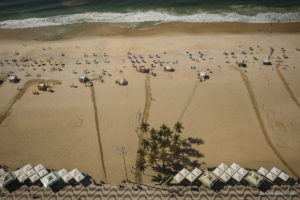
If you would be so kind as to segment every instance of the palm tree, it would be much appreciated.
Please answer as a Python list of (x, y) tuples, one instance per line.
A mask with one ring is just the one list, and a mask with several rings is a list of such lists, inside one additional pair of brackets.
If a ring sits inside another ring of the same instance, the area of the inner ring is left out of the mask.
[(162, 162), (164, 168), (165, 165), (166, 160), (167, 162), (167, 153), (164, 148), (160, 153), (160, 159)]
[(184, 129), (184, 127), (183, 127), (181, 122), (176, 122), (174, 126), (174, 129), (176, 133), (182, 133), (182, 129)]
[(141, 171), (144, 172), (146, 168), (145, 163), (146, 163), (146, 159), (145, 161), (144, 157), (139, 157), (136, 163), (136, 168)]
[(143, 157), (144, 158), (146, 154), (145, 150), (146, 149), (142, 148), (138, 150), (139, 157)]
[(148, 157), (149, 160), (148, 161), (150, 166), (156, 165), (157, 163), (157, 154), (153, 152), (151, 152)]
[(154, 141), (150, 143), (150, 147), (151, 153), (155, 153), (156, 154), (158, 150), (158, 146), (156, 142)]
[(157, 141), (158, 138), (157, 133), (157, 132), (153, 127), (150, 131), (151, 142), (152, 141)]
[(143, 148), (146, 152), (149, 148), (150, 144), (148, 140), (147, 139), (143, 139), (142, 144), (143, 144)]
[(149, 130), (149, 124), (144, 122), (143, 121), (141, 125), (141, 129), (144, 133), (148, 134), (147, 133)]

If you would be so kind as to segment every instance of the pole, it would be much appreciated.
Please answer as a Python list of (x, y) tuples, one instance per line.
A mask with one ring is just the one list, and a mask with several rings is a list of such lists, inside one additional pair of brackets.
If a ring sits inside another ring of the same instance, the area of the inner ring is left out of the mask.
[(128, 176), (126, 164), (125, 155), (127, 152), (127, 151), (126, 147), (122, 146), (120, 147), (119, 148), (121, 156), (122, 154), (124, 164), (124, 168), (126, 177), (126, 182), (128, 182), (129, 181)]

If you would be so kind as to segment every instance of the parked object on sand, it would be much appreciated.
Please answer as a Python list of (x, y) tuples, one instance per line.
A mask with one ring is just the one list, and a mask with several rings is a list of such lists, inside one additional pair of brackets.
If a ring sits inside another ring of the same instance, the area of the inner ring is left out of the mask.
[(89, 81), (88, 77), (84, 76), (80, 76), (79, 78), (79, 82), (84, 83), (88, 82)]
[(235, 63), (239, 66), (237, 67), (247, 67), (246, 62), (244, 60), (240, 60)]
[(119, 79), (121, 80), (117, 80), (115, 81), (117, 85), (118, 84), (124, 86), (128, 85), (128, 81), (124, 78)]
[(93, 85), (91, 81), (87, 81), (86, 83), (85, 81), (85, 86), (88, 87), (92, 87)]
[(9, 81), (15, 83), (19, 82), (20, 79), (15, 75), (11, 75), (10, 77), (9, 75)]
[(166, 66), (165, 68), (164, 66), (164, 71), (173, 72), (176, 70), (170, 66)]
[(206, 81), (204, 80), (209, 79), (209, 75), (208, 75), (204, 72), (198, 72), (197, 76), (198, 74), (198, 78), (200, 81), (201, 82)]
[(263, 65), (272, 65), (272, 63), (271, 63), (270, 59), (263, 59)]
[(40, 93), (36, 90), (33, 90), (32, 93), (34, 95), (38, 95)]
[(147, 68), (144, 67), (146, 66), (141, 66), (137, 68), (137, 71), (140, 72), (145, 73), (149, 73), (149, 69)]

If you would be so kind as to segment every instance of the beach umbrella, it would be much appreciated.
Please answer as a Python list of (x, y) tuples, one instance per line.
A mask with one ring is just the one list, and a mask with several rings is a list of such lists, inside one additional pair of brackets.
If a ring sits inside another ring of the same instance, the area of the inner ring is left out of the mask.
[(220, 177), (221, 180), (226, 183), (227, 181), (228, 183), (228, 180), (232, 177), (230, 176), (226, 173), (223, 173)]
[(184, 168), (179, 172), (182, 176), (186, 177), (190, 172), (185, 168)]
[[(229, 168), (228, 167), (226, 164), (222, 163), (217, 167), (220, 169), (224, 171), (225, 171)], [(200, 75), (201, 77), (203, 74), (201, 74), (203, 72), (200, 72)], [(204, 72), (204, 76), (205, 76), (205, 72)]]
[(284, 181), (286, 182), (289, 178), (289, 177), (286, 173), (282, 172), (281, 172), (278, 177)]
[(179, 183), (183, 181), (184, 177), (184, 176), (179, 173), (178, 173), (172, 178), (178, 183)]
[(70, 175), (74, 178), (79, 174), (80, 174), (80, 171), (76, 168), (69, 172)]
[(34, 169), (33, 168), (29, 170), (26, 172), (26, 174), (29, 178), (30, 177), (36, 173)]
[(41, 169), (45, 169), (45, 168), (42, 164), (39, 164), (35, 166), (34, 169), (36, 172), (43, 170)]
[(240, 167), (238, 164), (234, 163), (229, 167), (235, 170), (236, 171), (237, 171), (241, 168)]
[(243, 177), (247, 175), (248, 172), (249, 171), (241, 167), (238, 171), (238, 173), (242, 175)]
[(273, 182), (277, 177), (276, 175), (271, 172), (270, 172), (266, 175), (266, 179), (267, 178), (271, 181)]
[(192, 173), (197, 177), (199, 177), (203, 172), (199, 169), (197, 167), (195, 168), (194, 169), (191, 173)]
[(46, 169), (42, 169), (42, 170), (38, 172), (38, 174), (41, 178), (42, 177), (48, 174), (48, 171)]
[(17, 177), (18, 181), (21, 183), (23, 183), (27, 178), (28, 180), (28, 176), (25, 174), (21, 174), (21, 175)]
[(32, 183), (33, 183), (40, 179), (39, 175), (36, 173), (34, 174), (30, 177), (29, 178)]
[(224, 172), (226, 173), (230, 176), (232, 177), (234, 175), (235, 171), (234, 169), (230, 168), (229, 168)]
[(25, 173), (23, 171), (22, 169), (22, 167), (21, 169), (14, 171), (13, 174), (17, 177)]
[(75, 182), (79, 182), (77, 183), (81, 182), (84, 178), (84, 176), (80, 173), (78, 174), (73, 178), (77, 181)]
[(66, 174), (65, 175), (61, 177), (65, 183), (68, 183), (72, 178), (70, 174), (68, 173)]
[(273, 167), (270, 172), (271, 172), (277, 176), (281, 173), (281, 170), (277, 169), (279, 168)]
[(224, 172), (225, 171), (220, 170), (222, 169), (216, 168), (213, 172), (216, 176), (220, 177)]
[(187, 181), (188, 179), (191, 183), (194, 182), (195, 179), (196, 181), (197, 177), (198, 176), (196, 176), (192, 173), (191, 173), (186, 176)]
[(31, 164), (28, 164), (23, 167), (22, 168), (23, 172), (25, 173), (31, 169), (32, 169), (32, 168)]
[(261, 168), (258, 170), (258, 174), (259, 173), (264, 176), (265, 176), (270, 172), (268, 170), (263, 167), (259, 167)]
[(244, 176), (237, 172), (231, 177), (238, 182), (240, 182), (243, 178)]
[(61, 177), (62, 177), (66, 175), (67, 174), (68, 174), (67, 170), (63, 168), (63, 169), (60, 170), (56, 173)]

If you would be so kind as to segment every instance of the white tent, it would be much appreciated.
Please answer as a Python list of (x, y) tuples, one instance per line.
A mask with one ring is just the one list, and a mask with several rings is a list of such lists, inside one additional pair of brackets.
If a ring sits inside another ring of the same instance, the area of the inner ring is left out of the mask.
[(36, 173), (30, 177), (29, 178), (32, 183), (33, 183), (40, 179), (39, 175)]
[(237, 172), (231, 177), (234, 179), (238, 182), (240, 182), (243, 178), (244, 176)]
[(214, 186), (212, 185), (217, 181), (217, 177), (212, 173), (209, 171), (205, 171), (201, 177), (200, 175), (199, 181), (203, 182), (202, 183), (208, 187)]
[(196, 181), (197, 177), (198, 176), (196, 176), (192, 173), (190, 173), (190, 174), (186, 176), (186, 179), (190, 181), (191, 183), (194, 182), (195, 179)]
[(270, 172), (266, 175), (266, 179), (267, 178), (271, 181), (273, 182), (277, 177), (276, 175), (271, 172)]
[(184, 177), (184, 176), (179, 173), (178, 173), (172, 178), (178, 183), (179, 183), (183, 181)]
[(36, 173), (36, 172), (33, 168), (29, 170), (26, 172), (26, 174), (29, 178), (30, 177)]
[(42, 170), (38, 172), (38, 174), (41, 178), (42, 177), (48, 174), (48, 171), (46, 169), (42, 169)]
[(25, 173), (31, 169), (32, 169), (32, 166), (29, 164), (28, 164), (23, 167), (22, 168), (23, 172)]
[(220, 177), (221, 180), (226, 183), (227, 181), (228, 183), (228, 180), (232, 177), (230, 176), (226, 173), (223, 173)]
[(1, 168), (0, 171), (0, 176), (4, 174), (5, 173), (4, 169)]
[(22, 167), (21, 169), (14, 171), (13, 174), (17, 177), (25, 173), (23, 171), (22, 169)]
[(42, 183), (44, 186), (44, 187), (48, 187), (55, 183), (59, 180), (57, 176), (56, 177), (55, 173), (52, 172), (42, 178), (40, 179)]
[(270, 172), (268, 170), (263, 167), (259, 167), (261, 168), (258, 170), (258, 174), (259, 173), (264, 176), (265, 176)]
[(61, 177), (62, 177), (66, 175), (67, 174), (68, 174), (67, 170), (63, 168), (63, 169), (60, 170), (56, 173)]
[(278, 177), (284, 181), (286, 182), (290, 177), (285, 173), (283, 172), (282, 171)]
[(190, 173), (192, 173), (197, 177), (198, 177), (203, 173), (200, 169), (196, 168), (194, 168), (194, 170)]
[(224, 171), (225, 171), (229, 168), (228, 167), (226, 164), (222, 163), (217, 167), (220, 169)]
[(78, 183), (82, 181), (84, 178), (84, 176), (80, 173), (78, 174), (73, 178), (78, 182)]
[(17, 177), (18, 181), (21, 183), (23, 183), (27, 178), (28, 180), (28, 176), (25, 174), (21, 174), (21, 175)]
[(226, 173), (230, 176), (232, 177), (234, 175), (235, 171), (234, 169), (230, 168), (229, 168), (224, 172)]
[(80, 174), (80, 171), (76, 168), (69, 172), (70, 175), (74, 178), (79, 174)]
[(263, 181), (263, 177), (256, 173), (257, 172), (251, 171), (250, 171), (248, 175), (245, 179), (246, 180), (251, 184), (258, 188), (262, 182)]
[(216, 168), (213, 172), (216, 176), (220, 177), (224, 172), (225, 171), (220, 170), (222, 169)]
[(185, 168), (183, 168), (179, 173), (184, 177), (185, 177), (189, 174), (190, 174), (189, 170), (188, 170)]
[(42, 164), (39, 164), (35, 166), (34, 169), (36, 172), (43, 170), (41, 169), (45, 169), (45, 168)]
[(66, 174), (65, 175), (61, 177), (65, 183), (68, 183), (72, 178), (70, 174), (68, 173)]
[(281, 170), (277, 169), (279, 168), (273, 167), (270, 172), (271, 172), (277, 176), (279, 176), (279, 175), (281, 172)]
[(239, 165), (235, 163), (234, 163), (229, 167), (235, 170), (236, 171), (237, 171), (241, 168), (240, 165)]
[(241, 167), (237, 172), (243, 176), (243, 177), (247, 175), (248, 174), (248, 170), (245, 169)]

